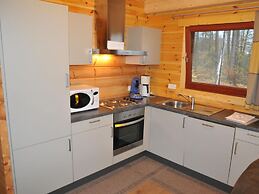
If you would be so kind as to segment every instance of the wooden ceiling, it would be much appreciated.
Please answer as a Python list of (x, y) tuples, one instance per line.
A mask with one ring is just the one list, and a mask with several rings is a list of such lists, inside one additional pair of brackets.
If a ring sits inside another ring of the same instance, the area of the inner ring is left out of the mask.
[(233, 10), (245, 4), (258, 3), (259, 1), (257, 0), (206, 0), (208, 1), (200, 0), (161, 0), (144, 0), (145, 2), (145, 13), (149, 14), (151, 13), (172, 12), (176, 12), (190, 10), (200, 8), (205, 8), (217, 6), (227, 6), (232, 8)]

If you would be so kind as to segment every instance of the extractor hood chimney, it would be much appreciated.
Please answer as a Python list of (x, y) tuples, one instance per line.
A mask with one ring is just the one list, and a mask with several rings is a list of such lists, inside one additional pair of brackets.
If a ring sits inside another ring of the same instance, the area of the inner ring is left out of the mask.
[(137, 56), (142, 56), (147, 55), (147, 51), (124, 50), (124, 42), (125, 20), (125, 0), (95, 0), (96, 12), (96, 19), (95, 24), (97, 39), (97, 49), (93, 49), (93, 54), (109, 54), (129, 56), (133, 55)]

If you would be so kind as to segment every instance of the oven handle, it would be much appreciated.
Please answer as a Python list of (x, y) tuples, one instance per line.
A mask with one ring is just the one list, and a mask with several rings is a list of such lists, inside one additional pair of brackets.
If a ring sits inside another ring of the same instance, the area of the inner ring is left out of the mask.
[(135, 124), (144, 120), (144, 117), (143, 117), (139, 119), (137, 119), (137, 120), (126, 123), (119, 124), (115, 124), (115, 128), (119, 128), (131, 125)]

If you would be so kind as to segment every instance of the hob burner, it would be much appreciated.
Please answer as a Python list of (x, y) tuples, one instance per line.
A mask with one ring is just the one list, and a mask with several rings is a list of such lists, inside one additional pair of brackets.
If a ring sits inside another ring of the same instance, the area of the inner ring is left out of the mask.
[(125, 97), (123, 98), (109, 99), (101, 101), (100, 106), (108, 108), (112, 110), (119, 108), (120, 108), (136, 105), (140, 104), (143, 102), (140, 100), (134, 100), (129, 97)]

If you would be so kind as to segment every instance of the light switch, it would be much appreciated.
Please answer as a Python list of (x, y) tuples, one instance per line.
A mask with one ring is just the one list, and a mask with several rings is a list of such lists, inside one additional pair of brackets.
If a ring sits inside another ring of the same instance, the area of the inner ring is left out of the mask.
[(168, 89), (176, 89), (176, 84), (170, 83), (172, 84), (168, 84)]

